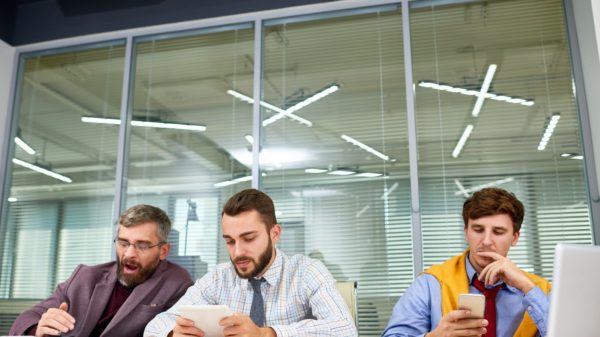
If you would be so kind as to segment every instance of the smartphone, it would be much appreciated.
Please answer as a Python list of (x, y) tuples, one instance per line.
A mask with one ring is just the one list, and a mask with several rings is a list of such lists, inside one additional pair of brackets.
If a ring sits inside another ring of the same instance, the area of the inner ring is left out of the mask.
[(481, 294), (460, 294), (458, 300), (458, 305), (459, 309), (469, 309), (471, 312), (471, 316), (475, 318), (484, 318), (485, 302), (485, 296)]

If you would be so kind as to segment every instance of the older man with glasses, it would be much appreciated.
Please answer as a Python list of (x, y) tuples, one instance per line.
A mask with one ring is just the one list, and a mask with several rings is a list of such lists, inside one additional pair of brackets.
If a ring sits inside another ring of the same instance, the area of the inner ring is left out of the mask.
[(192, 283), (189, 273), (181, 267), (165, 260), (170, 250), (170, 244), (166, 241), (172, 225), (166, 213), (157, 207), (147, 205), (137, 205), (126, 210), (120, 217), (115, 241), (116, 247), (116, 261), (94, 266), (79, 265), (68, 280), (58, 285), (52, 296), (19, 315), (10, 330), (11, 335), (59, 336), (100, 337), (131, 337), (142, 336), (145, 325), (157, 314), (171, 307), (185, 292)]

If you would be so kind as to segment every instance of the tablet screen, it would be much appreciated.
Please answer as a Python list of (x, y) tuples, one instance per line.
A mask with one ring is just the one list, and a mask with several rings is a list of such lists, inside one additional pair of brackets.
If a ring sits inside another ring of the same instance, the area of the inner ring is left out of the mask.
[(206, 337), (223, 337), (223, 327), (218, 324), (221, 319), (233, 314), (227, 305), (185, 305), (178, 308), (180, 315), (184, 318), (189, 319), (195, 322), (196, 327), (200, 329), (204, 332)]

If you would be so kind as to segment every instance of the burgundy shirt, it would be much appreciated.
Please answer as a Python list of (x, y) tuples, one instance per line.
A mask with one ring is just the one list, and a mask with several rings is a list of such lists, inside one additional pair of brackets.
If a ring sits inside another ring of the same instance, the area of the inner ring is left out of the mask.
[[(109, 300), (101, 316), (94, 329), (88, 337), (99, 337), (108, 325), (117, 312), (127, 299), (133, 290), (133, 288), (129, 288), (124, 286), (119, 282), (117, 281), (114, 287)], [(26, 334), (34, 336), (37, 329), (37, 324), (27, 329)]]

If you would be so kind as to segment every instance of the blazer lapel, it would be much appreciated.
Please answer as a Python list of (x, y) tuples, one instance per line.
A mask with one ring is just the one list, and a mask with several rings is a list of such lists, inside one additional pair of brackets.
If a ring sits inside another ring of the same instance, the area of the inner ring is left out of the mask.
[(93, 330), (100, 318), (105, 308), (112, 293), (117, 277), (116, 263), (113, 267), (107, 270), (108, 274), (101, 281), (97, 283), (92, 294), (82, 327), (80, 335), (83, 336), (88, 336)]

